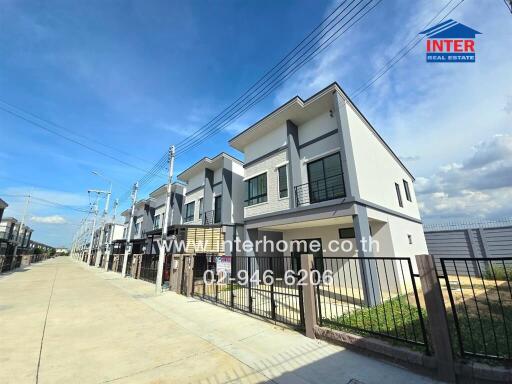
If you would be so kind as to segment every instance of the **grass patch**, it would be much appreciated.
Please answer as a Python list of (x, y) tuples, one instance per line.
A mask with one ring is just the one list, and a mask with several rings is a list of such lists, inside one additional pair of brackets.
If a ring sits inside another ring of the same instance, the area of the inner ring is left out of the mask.
[(504, 266), (494, 265), (492, 266), (492, 270), (490, 266), (486, 267), (484, 272), (483, 274), (485, 279), (491, 280), (506, 281), (512, 281), (512, 266), (507, 266), (509, 265)]
[[(425, 343), (421, 327), (419, 312), (415, 304), (404, 296), (392, 299), (373, 307), (362, 308), (340, 316), (329, 319), (323, 319), (323, 324), (331, 328), (364, 334), (369, 334), (381, 336), (388, 338), (393, 338), (403, 342), (410, 341), (420, 343)], [(420, 309), (424, 320), (426, 319), (426, 310)]]
[[(478, 354), (497, 357), (512, 359), (512, 306), (508, 305), (501, 306), (496, 302), (491, 302), (486, 305), (479, 304), (479, 311), (476, 310), (475, 305), (465, 304), (457, 304), (456, 308), (463, 347), (466, 353)], [(448, 318), (453, 347), (458, 354), (461, 355), (460, 345), (457, 336), (455, 323), (453, 313), (449, 310)]]

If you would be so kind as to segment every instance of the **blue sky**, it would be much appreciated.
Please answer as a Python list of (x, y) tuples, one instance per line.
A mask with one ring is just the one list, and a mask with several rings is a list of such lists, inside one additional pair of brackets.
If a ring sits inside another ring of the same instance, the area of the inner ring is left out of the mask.
[[(0, 100), (63, 126), (68, 131), (97, 141), (72, 136), (79, 141), (146, 170), (173, 144), (211, 119), (269, 69), (326, 16), (336, 3), (331, 1), (152, 1), (40, 2), (3, 0), (0, 16)], [(431, 222), (472, 218), (491, 218), (511, 215), (512, 181), (512, 94), (511, 15), (501, 1), (488, 1), (482, 13), (480, 1), (466, 0), (449, 16), (482, 32), (477, 38), (477, 62), (473, 64), (426, 64), (422, 42), (355, 102), (416, 176), (416, 187), (424, 219)], [(368, 79), (407, 42), (414, 37), (449, 0), (426, 1), (384, 0), (363, 20), (275, 92), (215, 137), (176, 161), (178, 172), (202, 157), (224, 150), (241, 157), (226, 144), (228, 139), (294, 95), (306, 98), (331, 82), (338, 81), (349, 95)], [(10, 204), (4, 215), (21, 217), (24, 198), (18, 197), (31, 191), (35, 196), (73, 206), (85, 207), (89, 202), (86, 189), (108, 187), (105, 182), (91, 173), (94, 169), (114, 180), (113, 197), (122, 195), (142, 172), (73, 144), (0, 110), (0, 196)], [(29, 225), (35, 228), (34, 239), (55, 245), (68, 244), (83, 214), (66, 208), (50, 206), (39, 201), (30, 206)], [(143, 196), (166, 180), (162, 177), (141, 191)]]

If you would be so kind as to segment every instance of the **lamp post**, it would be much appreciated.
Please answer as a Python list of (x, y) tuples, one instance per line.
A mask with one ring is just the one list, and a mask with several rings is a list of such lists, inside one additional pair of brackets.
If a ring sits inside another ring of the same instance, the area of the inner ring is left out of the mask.
[(93, 174), (109, 182), (109, 188), (106, 194), (106, 200), (104, 209), (102, 217), (102, 221), (100, 231), (98, 246), (96, 253), (95, 264), (96, 268), (100, 266), (100, 257), (102, 253), (104, 235), (106, 223), (106, 218), (108, 213), (109, 205), (112, 189), (112, 181), (106, 178), (97, 171), (92, 171)]

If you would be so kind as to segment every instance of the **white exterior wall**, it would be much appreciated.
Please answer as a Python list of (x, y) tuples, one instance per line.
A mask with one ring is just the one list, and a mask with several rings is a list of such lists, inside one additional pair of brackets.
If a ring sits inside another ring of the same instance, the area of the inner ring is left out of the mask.
[[(356, 250), (355, 241), (349, 240), (352, 244), (352, 252), (345, 252), (342, 250), (335, 252), (330, 250), (328, 246), (329, 242), (333, 240), (340, 241), (338, 230), (343, 226), (337, 225), (333, 226), (311, 227), (287, 230), (283, 232), (283, 241), (289, 242), (293, 240), (312, 239), (320, 238), (322, 242), (322, 248), (325, 250), (322, 256), (329, 257), (352, 257), (356, 255), (355, 250)], [(284, 254), (290, 257), (290, 252)]]
[(303, 124), (298, 126), (299, 146), (333, 130), (337, 129), (337, 125), (335, 117), (330, 117), (329, 111), (325, 111), (325, 112), (317, 116), (312, 118)]
[[(347, 105), (347, 112), (354, 156), (358, 185), (361, 198), (384, 207), (410, 216), (419, 219), (420, 215), (414, 190), (412, 179), (385, 147), (378, 138), (350, 106)], [(407, 201), (405, 194), (403, 180), (408, 182), (411, 194), (412, 202)], [(395, 187), (395, 183), (399, 184), (404, 208), (399, 206)]]
[(232, 213), (232, 221), (235, 223), (242, 223), (243, 221), (244, 209), (245, 191), (243, 179), (244, 177), (245, 171), (242, 165), (237, 162), (232, 162), (233, 181), (232, 190), (232, 202), (233, 208)]
[[(244, 149), (245, 159), (245, 164), (264, 155), (272, 151), (285, 145), (287, 141), (286, 132), (286, 127), (283, 125), (278, 128), (259, 138), (250, 144)], [(247, 168), (246, 173), (247, 175)]]
[(186, 210), (186, 205), (191, 202), (195, 201), (194, 212), (194, 221), (186, 222), (183, 223), (186, 224), (201, 224), (201, 221), (199, 219), (199, 200), (204, 197), (204, 189), (202, 189), (190, 194), (187, 193), (185, 197), (185, 201), (183, 207), (183, 214), (185, 218)]
[[(246, 218), (266, 213), (285, 210), (289, 208), (289, 197), (279, 198), (278, 183), (278, 176), (277, 167), (287, 164), (287, 151), (283, 150), (278, 153), (255, 164), (245, 168), (245, 180), (266, 172), (267, 176), (267, 202), (244, 207), (244, 215)], [(292, 192), (289, 185), (289, 193), (293, 193)]]
[(213, 181), (214, 184), (216, 184), (222, 181), (222, 172), (223, 168), (219, 168), (214, 170)]
[(199, 172), (191, 177), (187, 182), (187, 190), (193, 190), (199, 187), (204, 185), (204, 171), (202, 170), (203, 171)]

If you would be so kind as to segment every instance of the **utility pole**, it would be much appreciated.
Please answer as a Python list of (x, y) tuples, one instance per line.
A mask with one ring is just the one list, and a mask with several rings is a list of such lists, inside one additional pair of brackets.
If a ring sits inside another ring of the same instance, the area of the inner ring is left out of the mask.
[(110, 231), (109, 233), (109, 237), (106, 242), (106, 246), (105, 257), (106, 257), (105, 270), (108, 271), (108, 267), (110, 259), (110, 249), (114, 234), (116, 223), (116, 213), (119, 202), (117, 198), (114, 203), (113, 214)]
[(138, 188), (138, 182), (136, 182), (133, 187), (132, 194), (132, 204), (130, 218), (128, 225), (126, 242), (125, 245), (125, 250), (123, 262), (122, 273), (122, 277), (126, 277), (127, 261), (129, 253), (131, 250), (131, 242), (130, 244), (134, 212)]
[(156, 288), (156, 292), (160, 293), (162, 288), (163, 272), (164, 263), (165, 259), (165, 255), (167, 236), (169, 221), (169, 214), (171, 219), (170, 221), (172, 224), (172, 209), (170, 209), (170, 203), (172, 192), (172, 186), (173, 172), (175, 153), (175, 149), (174, 145), (171, 145), (169, 151), (169, 170), (167, 188), (166, 201), (164, 217), (161, 240), (161, 245), (159, 251), (158, 267), (157, 271)]
[[(98, 207), (99, 193), (97, 193), (96, 200), (93, 207), (94, 211), (94, 215), (93, 222), (91, 230), (89, 248), (88, 246), (88, 251), (87, 264), (90, 265), (91, 258), (91, 254), (94, 236), (94, 233), (97, 219), (98, 211)], [(89, 190), (89, 194), (90, 193), (95, 191)]]
[(100, 235), (96, 254), (95, 265), (97, 267), (99, 267), (100, 263), (100, 257), (102, 253), (102, 247), (104, 234), (106, 223), (106, 217), (108, 213), (110, 199), (112, 187), (112, 183), (110, 183), (110, 187), (109, 190), (106, 195), (106, 201), (102, 218), (102, 222), (100, 231)]
[[(21, 222), (17, 232), (17, 242), (14, 249), (12, 266), (13, 268), (16, 262), (17, 252), (19, 245), (19, 236), (23, 229), (28, 211), (31, 199), (31, 195), (30, 192), (27, 196), (27, 198)], [(22, 242), (25, 241), (23, 237)]]

